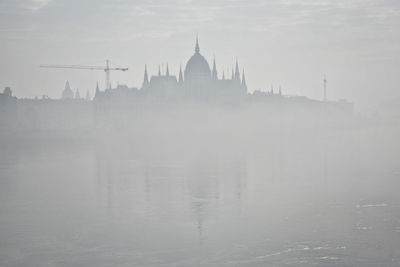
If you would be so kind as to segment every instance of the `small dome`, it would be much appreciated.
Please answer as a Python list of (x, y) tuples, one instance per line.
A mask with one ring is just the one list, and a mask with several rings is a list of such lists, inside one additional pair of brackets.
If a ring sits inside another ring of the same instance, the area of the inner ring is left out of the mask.
[(196, 40), (196, 46), (195, 53), (188, 61), (185, 68), (184, 75), (185, 81), (200, 81), (202, 80), (211, 78), (211, 71), (209, 65), (207, 61), (200, 53), (200, 51), (197, 39)]
[(69, 83), (67, 80), (65, 87), (65, 88), (62, 93), (62, 99), (72, 99), (74, 96), (74, 94), (70, 87)]

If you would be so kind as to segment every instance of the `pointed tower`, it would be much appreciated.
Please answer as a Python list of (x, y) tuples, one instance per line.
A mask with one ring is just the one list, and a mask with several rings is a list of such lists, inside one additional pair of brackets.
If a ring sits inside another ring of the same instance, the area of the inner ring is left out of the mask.
[(214, 56), (213, 62), (212, 77), (213, 80), (218, 80), (218, 78), (216, 66), (215, 58)]
[(236, 58), (236, 62), (235, 71), (234, 77), (235, 83), (236, 81), (239, 85), (240, 83), (240, 75), (238, 63), (238, 61)]
[(100, 92), (98, 83), (97, 81), (95, 93), (95, 98), (99, 96)]
[(178, 82), (179, 84), (183, 84), (184, 80), (183, 82), (182, 66), (180, 65), (179, 77)]
[(169, 67), (167, 62), (166, 71), (166, 76), (169, 77)]
[(241, 86), (246, 93), (247, 91), (247, 86), (246, 82), (244, 68), (242, 71), (242, 77)]
[(200, 51), (198, 39), (198, 35), (196, 35), (196, 39), (195, 52), (196, 53), (198, 54)]
[(147, 65), (145, 65), (144, 76), (142, 87), (143, 88), (147, 87), (149, 83), (147, 68)]

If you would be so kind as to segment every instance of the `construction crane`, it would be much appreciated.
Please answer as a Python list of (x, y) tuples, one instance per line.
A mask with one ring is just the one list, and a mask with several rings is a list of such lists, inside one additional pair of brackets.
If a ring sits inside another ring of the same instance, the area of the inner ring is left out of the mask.
[(106, 60), (106, 66), (93, 66), (73, 65), (40, 65), (41, 68), (62, 68), (77, 69), (96, 70), (102, 70), (105, 72), (106, 76), (106, 87), (107, 89), (111, 88), (110, 79), (110, 71), (126, 71), (129, 69), (127, 68), (110, 68), (109, 65), (109, 60)]

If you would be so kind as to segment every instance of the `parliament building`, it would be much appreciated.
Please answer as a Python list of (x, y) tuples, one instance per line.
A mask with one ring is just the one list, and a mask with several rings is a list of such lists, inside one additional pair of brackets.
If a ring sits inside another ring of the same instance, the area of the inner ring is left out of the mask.
[(159, 67), (158, 75), (149, 77), (146, 65), (145, 67), (143, 84), (140, 91), (146, 96), (158, 98), (168, 99), (180, 97), (194, 100), (207, 101), (239, 101), (247, 96), (247, 88), (244, 71), (240, 74), (237, 60), (235, 69), (229, 78), (225, 77), (225, 73), (223, 73), (221, 78), (218, 78), (218, 72), (214, 58), (212, 70), (207, 60), (201, 54), (198, 39), (196, 38), (195, 52), (188, 61), (183, 72), (181, 67), (177, 78), (175, 75), (170, 75), (168, 65), (163, 75)]

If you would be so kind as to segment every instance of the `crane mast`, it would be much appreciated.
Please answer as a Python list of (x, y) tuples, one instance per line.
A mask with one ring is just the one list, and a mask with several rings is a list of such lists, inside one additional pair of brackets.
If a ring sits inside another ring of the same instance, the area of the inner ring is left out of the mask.
[(107, 90), (109, 88), (111, 88), (110, 77), (110, 71), (109, 64), (109, 60), (106, 60), (106, 68), (104, 70), (106, 74), (106, 86)]
[(326, 102), (327, 102), (327, 81), (326, 76), (324, 76), (323, 85), (324, 83), (323, 92), (323, 101)]

